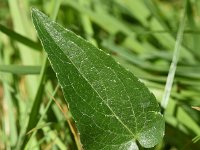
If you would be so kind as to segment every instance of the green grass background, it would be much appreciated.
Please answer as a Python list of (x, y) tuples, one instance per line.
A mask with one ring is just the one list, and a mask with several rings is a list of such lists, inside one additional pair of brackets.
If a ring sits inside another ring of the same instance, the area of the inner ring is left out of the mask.
[[(200, 0), (93, 0), (1, 0), (0, 3), (0, 149), (14, 149), (18, 150), (25, 149), (51, 149), (55, 150), (59, 149), (66, 150), (76, 149), (80, 147), (77, 138), (78, 138), (73, 129), (74, 124), (67, 109), (67, 104), (64, 102), (62, 92), (58, 85), (57, 80), (49, 64), (45, 54), (37, 37), (31, 21), (30, 11), (31, 7), (35, 7), (47, 14), (53, 19), (66, 28), (85, 38), (98, 47), (109, 51), (116, 60), (142, 80), (155, 95), (158, 101), (161, 102), (166, 91), (165, 90), (166, 81), (172, 59), (174, 57), (178, 60), (175, 76), (176, 77), (168, 79), (173, 83), (169, 101), (164, 112), (166, 123), (166, 129), (165, 136), (162, 142), (153, 149), (160, 150), (191, 150), (195, 150), (200, 149), (200, 112), (191, 108), (191, 106), (200, 106)], [(178, 49), (176, 45), (180, 46), (179, 55), (173, 51)], [(183, 26), (182, 32), (179, 30), (181, 25)], [(61, 111), (59, 106), (63, 107)]]

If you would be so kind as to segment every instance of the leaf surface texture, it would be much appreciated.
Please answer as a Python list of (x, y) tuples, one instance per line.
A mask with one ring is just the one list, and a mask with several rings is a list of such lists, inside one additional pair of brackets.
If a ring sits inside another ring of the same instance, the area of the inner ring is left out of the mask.
[(36, 9), (32, 9), (32, 18), (39, 37), (47, 54), (53, 68), (56, 74), (71, 112), (76, 123), (80, 135), (81, 141), (85, 150), (114, 150), (118, 149), (123, 150), (131, 150), (138, 149), (136, 142), (137, 141), (144, 147), (149, 148), (154, 146), (161, 141), (164, 134), (164, 121), (163, 116), (159, 113), (160, 109), (154, 96), (138, 79), (138, 78), (115, 62), (113, 58), (107, 53), (95, 47), (85, 40), (70, 31), (65, 29), (56, 23), (52, 21), (45, 15)]

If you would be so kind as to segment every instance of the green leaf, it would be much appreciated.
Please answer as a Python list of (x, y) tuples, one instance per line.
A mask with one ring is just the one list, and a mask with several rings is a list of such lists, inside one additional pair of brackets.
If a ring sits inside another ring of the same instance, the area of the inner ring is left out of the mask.
[(28, 38), (22, 35), (20, 35), (20, 34), (9, 29), (0, 24), (0, 32), (4, 33), (5, 34), (11, 38), (19, 42), (21, 42), (21, 43), (26, 45), (32, 48), (34, 48), (34, 50), (41, 51), (42, 48), (40, 43), (35, 42)]
[(136, 142), (137, 141), (144, 147), (149, 148), (154, 146), (161, 141), (164, 134), (164, 119), (160, 112), (160, 109), (153, 94), (130, 72), (126, 70), (117, 63), (114, 60), (110, 55), (94, 46), (80, 37), (58, 25), (58, 24), (52, 21), (45, 15), (36, 9), (32, 9), (32, 18), (39, 37), (47, 54), (53, 68), (56, 73), (58, 79), (63, 91), (64, 95), (77, 126), (84, 149), (88, 150), (101, 149), (107, 149), (111, 150), (122, 149), (138, 149)]
[(41, 67), (39, 66), (28, 66), (12, 65), (0, 65), (0, 72), (4, 72), (16, 74), (20, 75), (33, 74), (39, 74), (41, 69)]

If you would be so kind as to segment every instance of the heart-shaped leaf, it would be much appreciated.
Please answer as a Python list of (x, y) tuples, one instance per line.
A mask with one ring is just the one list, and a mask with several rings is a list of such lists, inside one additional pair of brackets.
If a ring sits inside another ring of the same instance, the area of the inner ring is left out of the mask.
[(144, 147), (149, 148), (155, 146), (162, 138), (164, 134), (164, 121), (163, 117), (160, 113), (159, 105), (158, 105), (154, 96), (133, 74), (122, 67), (107, 53), (95, 47), (87, 41), (76, 35), (72, 32), (65, 29), (49, 19), (46, 15), (35, 9), (32, 9), (32, 16), (34, 24), (40, 39), (56, 74), (63, 91), (64, 95), (77, 126), (84, 149), (89, 150), (114, 150), (118, 149), (122, 150), (131, 150), (138, 149), (136, 142), (137, 141)]

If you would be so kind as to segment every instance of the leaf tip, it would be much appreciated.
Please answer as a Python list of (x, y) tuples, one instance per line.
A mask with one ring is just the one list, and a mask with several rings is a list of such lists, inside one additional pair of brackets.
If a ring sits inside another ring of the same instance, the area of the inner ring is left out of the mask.
[(39, 13), (39, 10), (33, 7), (31, 9), (31, 14), (33, 15), (37, 13), (38, 11)]
[(36, 8), (32, 7), (31, 9), (31, 13), (32, 19), (34, 18), (41, 19), (45, 16), (44, 15), (41, 11)]

